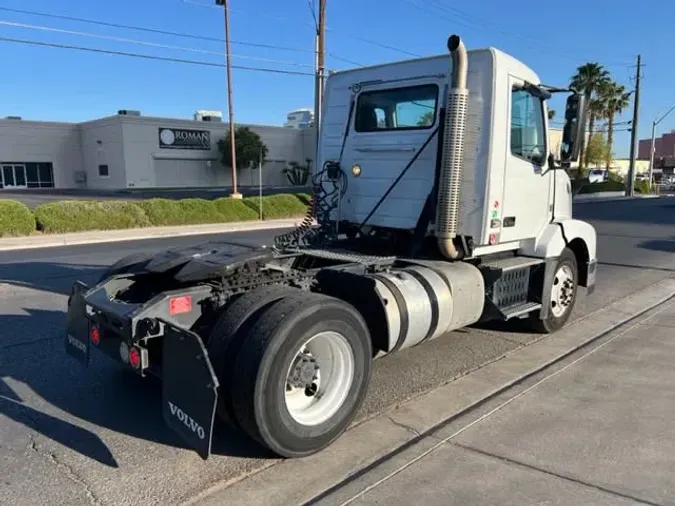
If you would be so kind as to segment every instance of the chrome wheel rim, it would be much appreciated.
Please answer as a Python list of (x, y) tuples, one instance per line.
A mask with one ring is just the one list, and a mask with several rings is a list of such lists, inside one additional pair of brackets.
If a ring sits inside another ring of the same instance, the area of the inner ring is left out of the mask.
[(345, 401), (352, 386), (355, 368), (354, 354), (346, 338), (338, 332), (326, 331), (313, 336), (300, 347), (292, 360), (287, 373), (285, 389), (285, 404), (289, 414), (297, 423), (307, 426), (314, 426), (322, 424), (335, 415)]
[(570, 308), (573, 302), (575, 293), (575, 286), (574, 275), (569, 265), (563, 265), (558, 268), (554, 277), (551, 290), (550, 307), (551, 311), (556, 318), (563, 316)]

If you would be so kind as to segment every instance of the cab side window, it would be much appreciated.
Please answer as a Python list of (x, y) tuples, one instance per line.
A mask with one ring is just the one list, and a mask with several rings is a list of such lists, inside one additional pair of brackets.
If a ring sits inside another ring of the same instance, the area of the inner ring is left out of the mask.
[(546, 158), (546, 150), (547, 146), (543, 104), (541, 100), (528, 91), (520, 88), (513, 88), (511, 95), (511, 153), (516, 156), (539, 166), (543, 165)]
[(431, 129), (435, 123), (438, 101), (439, 86), (432, 84), (364, 92), (359, 95), (355, 113), (355, 131), (361, 132)]

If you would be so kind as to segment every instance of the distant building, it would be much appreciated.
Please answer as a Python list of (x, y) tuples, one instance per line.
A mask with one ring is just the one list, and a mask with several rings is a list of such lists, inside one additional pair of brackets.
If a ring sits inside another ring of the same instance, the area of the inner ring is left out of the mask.
[[(655, 138), (654, 149), (654, 154), (655, 158), (663, 158), (675, 156), (675, 130)], [(638, 154), (637, 159), (650, 160), (651, 138), (648, 139), (643, 139), (639, 140)]]
[(303, 108), (292, 111), (287, 114), (287, 120), (283, 127), (288, 128), (295, 128), (299, 129), (306, 128), (313, 126), (314, 120), (314, 114), (312, 109)]
[(222, 122), (222, 111), (204, 110), (196, 110), (193, 117), (195, 121), (212, 122)]
[[(27, 188), (90, 189), (224, 187), (232, 186), (232, 170), (221, 163), (218, 141), (226, 137), (230, 125), (222, 121), (219, 111), (197, 111), (193, 119), (164, 118), (144, 116), (137, 110), (121, 110), (115, 115), (79, 123), (24, 120), (16, 116), (9, 119), (0, 119), (0, 194)], [(283, 171), (288, 162), (313, 159), (316, 142), (314, 129), (285, 129), (279, 126), (241, 125), (249, 127), (260, 136), (270, 150), (262, 172), (262, 184), (268, 186), (282, 186), (289, 183)], [(239, 185), (258, 185), (257, 171), (238, 169)]]
[[(548, 151), (553, 154), (555, 159), (558, 160), (560, 159), (562, 140), (563, 132), (562, 128), (549, 127), (548, 140), (549, 146)], [(578, 166), (577, 162), (571, 164), (572, 168)], [(586, 143), (588, 142), (589, 138), (588, 132), (586, 135)]]

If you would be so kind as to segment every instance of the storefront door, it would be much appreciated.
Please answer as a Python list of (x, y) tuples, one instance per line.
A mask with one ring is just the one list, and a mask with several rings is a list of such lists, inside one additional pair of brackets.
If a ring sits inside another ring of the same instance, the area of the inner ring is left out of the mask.
[(15, 164), (3, 164), (1, 173), (2, 181), (2, 188), (7, 189), (26, 188), (27, 186), (25, 165)]

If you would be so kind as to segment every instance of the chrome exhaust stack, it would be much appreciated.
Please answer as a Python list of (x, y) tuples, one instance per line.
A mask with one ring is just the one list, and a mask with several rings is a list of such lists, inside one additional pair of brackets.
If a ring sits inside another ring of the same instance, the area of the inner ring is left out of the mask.
[(459, 253), (453, 241), (457, 233), (464, 147), (469, 92), (467, 86), (468, 60), (466, 48), (458, 35), (451, 35), (448, 40), (448, 48), (452, 56), (451, 85), (448, 90), (440, 170), (435, 223), (435, 233), (440, 251), (447, 259), (458, 259)]

